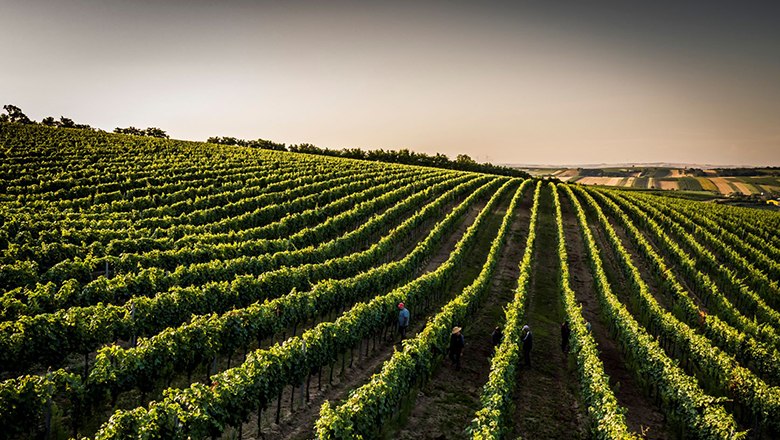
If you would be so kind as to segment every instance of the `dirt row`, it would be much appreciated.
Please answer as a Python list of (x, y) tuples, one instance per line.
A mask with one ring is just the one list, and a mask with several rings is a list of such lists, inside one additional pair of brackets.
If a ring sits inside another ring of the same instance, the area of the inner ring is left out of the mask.
[[(606, 373), (610, 378), (610, 385), (620, 405), (627, 409), (626, 420), (628, 426), (634, 433), (642, 433), (649, 439), (666, 439), (671, 437), (665, 427), (665, 417), (658, 406), (647, 395), (637, 382), (629, 368), (625, 359), (609, 330), (605, 318), (601, 313), (592, 273), (587, 257), (578, 222), (569, 200), (562, 196), (562, 213), (570, 276), (570, 282), (578, 301), (581, 305), (584, 318), (591, 323), (593, 336), (598, 346), (600, 357)], [(589, 226), (594, 233), (604, 256), (605, 265), (610, 271), (615, 272), (614, 256), (609, 254), (603, 233), (595, 220), (590, 220)], [(614, 291), (625, 291), (626, 284), (612, 284)], [(626, 281), (613, 276), (613, 281)]]

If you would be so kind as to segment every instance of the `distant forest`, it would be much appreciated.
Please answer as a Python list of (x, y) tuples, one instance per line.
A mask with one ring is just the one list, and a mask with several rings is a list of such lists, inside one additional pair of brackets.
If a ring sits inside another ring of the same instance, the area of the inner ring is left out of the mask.
[(444, 154), (431, 155), (411, 151), (407, 149), (395, 150), (386, 150), (382, 149), (366, 150), (356, 148), (340, 149), (321, 148), (308, 143), (288, 145), (263, 139), (251, 140), (238, 139), (233, 137), (211, 137), (205, 142), (226, 145), (233, 145), (264, 149), (312, 154), (375, 161), (441, 168), (527, 178), (531, 177), (528, 173), (514, 168), (485, 163), (478, 163), (466, 154), (459, 154), (454, 161)]

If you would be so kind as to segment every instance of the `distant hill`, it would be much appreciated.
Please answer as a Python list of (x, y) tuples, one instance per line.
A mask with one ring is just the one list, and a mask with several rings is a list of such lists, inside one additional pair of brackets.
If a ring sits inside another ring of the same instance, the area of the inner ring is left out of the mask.
[(501, 164), (501, 165), (525, 170), (532, 169), (548, 169), (571, 168), (597, 169), (602, 168), (626, 168), (630, 167), (641, 168), (648, 168), (652, 167), (659, 168), (688, 168), (711, 169), (749, 168), (763, 168), (763, 166), (751, 165), (721, 165), (709, 164), (687, 163), (655, 162), (647, 163), (609, 163), (587, 164)]
[(612, 164), (607, 166), (595, 167), (582, 166), (574, 167), (529, 167), (521, 169), (537, 177), (553, 177), (565, 182), (574, 183), (644, 189), (678, 190), (708, 192), (714, 195), (737, 196), (749, 196), (761, 199), (772, 199), (780, 196), (780, 168), (775, 167), (765, 168), (710, 166), (689, 164), (685, 166), (661, 166), (666, 164), (631, 164), (627, 165)]

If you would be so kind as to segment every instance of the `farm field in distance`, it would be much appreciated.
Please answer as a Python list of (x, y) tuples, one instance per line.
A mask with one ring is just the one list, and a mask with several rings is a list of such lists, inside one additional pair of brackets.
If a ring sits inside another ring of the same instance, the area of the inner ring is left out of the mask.
[[(724, 205), (604, 186), (779, 195), (780, 185), (775, 168), (759, 176), (725, 176), (725, 171), (672, 169), (602, 170), (599, 176), (584, 176), (576, 170), (543, 170), (560, 181), (506, 176), (65, 128), (0, 122), (0, 439), (210, 439), (375, 439), (557, 439), (561, 438), (680, 439), (780, 439), (780, 212)], [(462, 327), (466, 345), (458, 369), (447, 355), (454, 326)], [(534, 339), (528, 367), (523, 360), (524, 325), (529, 325)], [(405, 340), (398, 333), (399, 302), (411, 313)], [(570, 327), (569, 347), (562, 347), (561, 323)], [(497, 326), (504, 335), (494, 347), (490, 336)]]
[(647, 166), (640, 165), (632, 167), (595, 168), (520, 168), (536, 176), (555, 177), (564, 182), (627, 188), (694, 191), (708, 192), (714, 195), (728, 196), (732, 195), (753, 196), (771, 199), (780, 197), (780, 169), (774, 168), (682, 168), (671, 166)]

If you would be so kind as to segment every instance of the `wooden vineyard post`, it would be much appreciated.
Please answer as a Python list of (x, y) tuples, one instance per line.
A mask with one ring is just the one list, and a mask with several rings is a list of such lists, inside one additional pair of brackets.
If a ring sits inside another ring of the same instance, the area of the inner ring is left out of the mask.
[(45, 438), (51, 438), (51, 431), (52, 407), (52, 403), (51, 398), (48, 398), (45, 405)]
[(295, 385), (291, 385), (290, 406), (290, 412), (292, 413), (294, 409), (294, 401), (295, 389)]
[(306, 386), (306, 403), (309, 403), (310, 399), (310, 386), (312, 374), (310, 372), (307, 379)]
[(257, 434), (258, 438), (262, 437), (262, 411), (263, 409), (261, 404), (259, 407), (258, 405), (257, 424)]
[(275, 421), (276, 424), (279, 425), (280, 421), (281, 404), (282, 396), (284, 389), (282, 389), (278, 397), (277, 401), (277, 405)]

